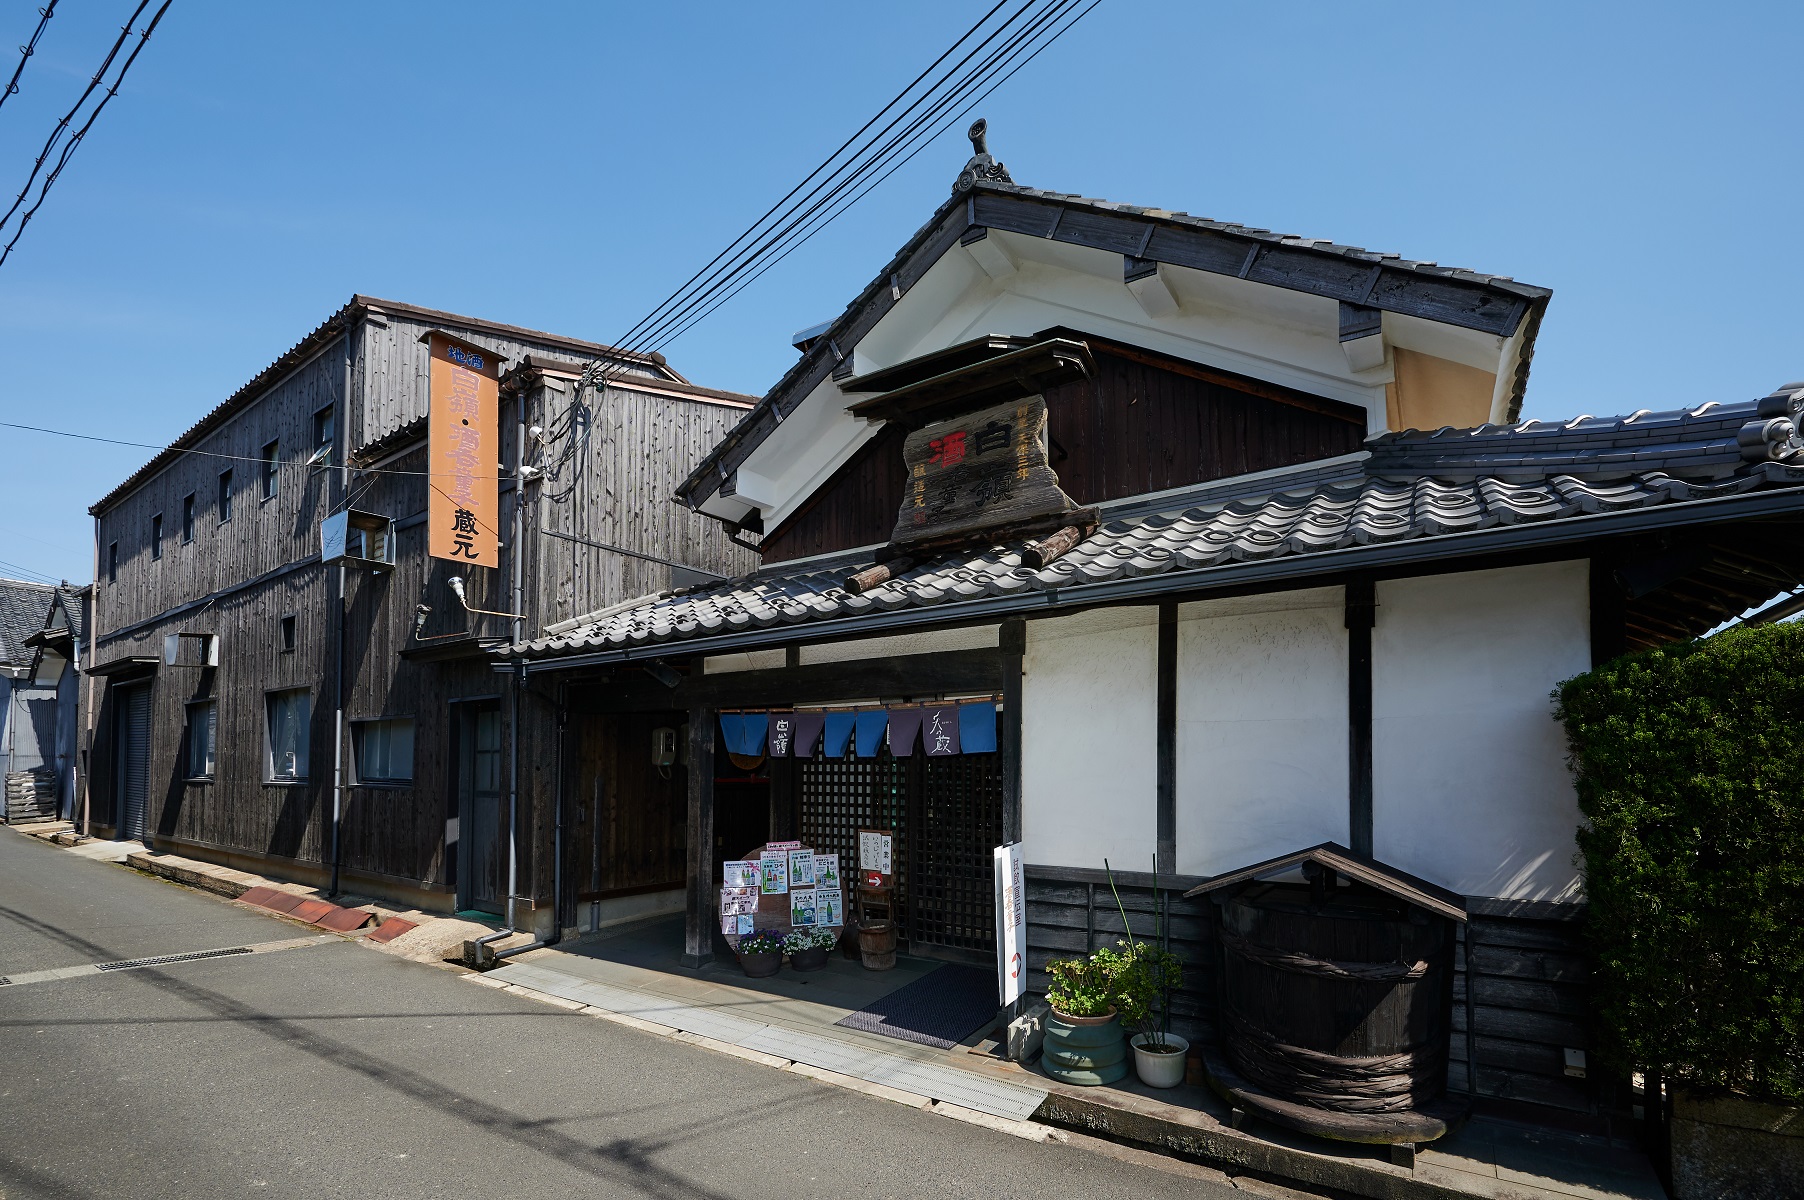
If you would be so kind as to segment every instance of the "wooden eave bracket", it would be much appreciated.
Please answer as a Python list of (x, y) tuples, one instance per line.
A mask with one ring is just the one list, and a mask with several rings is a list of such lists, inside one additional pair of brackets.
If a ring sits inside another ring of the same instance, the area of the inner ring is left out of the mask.
[(1062, 338), (1051, 338), (951, 370), (846, 406), (849, 414), (870, 420), (898, 420), (913, 424), (928, 422), (953, 410), (979, 407), (1041, 392), (1048, 388), (1093, 375), (1095, 367), (1088, 348), (1084, 343)]

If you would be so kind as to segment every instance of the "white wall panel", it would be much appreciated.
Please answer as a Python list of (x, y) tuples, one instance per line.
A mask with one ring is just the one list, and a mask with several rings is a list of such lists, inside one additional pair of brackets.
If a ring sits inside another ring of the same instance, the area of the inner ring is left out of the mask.
[(1214, 875), (1327, 840), (1348, 840), (1347, 642), (1342, 588), (1335, 587), (1182, 605), (1179, 610), (1176, 835), (1177, 869), (1184, 874)]
[(1377, 858), (1464, 894), (1555, 901), (1579, 898), (1575, 834), (1580, 819), (1550, 692), (1558, 682), (1590, 667), (1587, 563), (1583, 560), (1380, 582), (1374, 638), (1374, 847)]
[(1149, 870), (1156, 841), (1156, 716), (1157, 608), (1102, 609), (1069, 617), (1028, 622), (1023, 671), (1023, 850), (1025, 861), (1033, 864), (1101, 868), (1106, 857), (1116, 869)]

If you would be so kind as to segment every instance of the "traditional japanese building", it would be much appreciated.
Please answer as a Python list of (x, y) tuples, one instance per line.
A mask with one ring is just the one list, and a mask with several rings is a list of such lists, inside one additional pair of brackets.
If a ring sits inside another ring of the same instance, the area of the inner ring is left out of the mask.
[[(537, 698), (520, 706), (484, 653), (528, 628), (684, 583), (744, 573), (752, 558), (721, 526), (665, 502), (687, 471), (743, 414), (750, 399), (690, 384), (659, 355), (629, 354), (598, 343), (357, 295), (93, 507), (98, 568), (89, 672), (98, 682), (87, 738), (89, 817), (94, 828), (182, 854), (440, 910), (511, 911), (521, 926), (551, 928), (549, 909), (508, 903), (534, 889), (530, 841), (517, 820), (518, 732), (553, 740), (552, 714)], [(453, 356), (494, 390), (481, 422), (483, 461), (449, 462), (447, 430), (430, 436), (436, 371)], [(427, 545), (433, 498), (461, 482), (488, 489), (481, 560)], [(641, 880), (681, 887), (681, 852), (644, 863)]]
[[(1426, 1060), (1450, 1093), (1597, 1113), (1622, 1103), (1621, 1081), (1587, 1075), (1576, 802), (1549, 694), (1557, 683), (1625, 650), (1697, 635), (1795, 585), (1785, 563), (1804, 539), (1804, 385), (1759, 398), (1705, 397), (1686, 411), (1519, 421), (1548, 290), (1495, 276), (1215, 220), (1023, 187), (986, 150), (980, 125), (954, 192), (836, 319), (798, 335), (799, 360), (675, 489), (684, 506), (759, 549), (756, 571), (571, 616), (493, 654), (524, 690), (555, 694), (567, 730), (554, 792), (539, 792), (538, 853), (561, 851), (561, 909), (570, 923), (626, 845), (666, 854), (666, 831), (622, 828), (605, 813), (636, 790), (686, 813), (688, 963), (724, 953), (715, 907), (722, 863), (771, 838), (854, 856), (859, 829), (893, 832), (903, 948), (916, 954), (995, 961), (992, 847), (1019, 841), (1027, 864), (1030, 985), (1048, 957), (1091, 949), (1119, 933), (1105, 861), (1134, 911), (1164, 910), (1188, 971), (1180, 1028), (1207, 1043), (1221, 1023), (1219, 919), (1202, 885), (1264, 863), (1282, 880), (1333, 863), (1431, 904), (1459, 944)], [(646, 757), (655, 729), (681, 729), (686, 753)]]

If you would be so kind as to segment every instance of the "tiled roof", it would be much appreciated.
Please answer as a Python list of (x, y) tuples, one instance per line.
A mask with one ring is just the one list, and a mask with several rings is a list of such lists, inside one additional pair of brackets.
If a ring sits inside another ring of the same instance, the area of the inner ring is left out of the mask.
[(0, 579), (0, 662), (12, 667), (31, 667), (35, 652), (24, 641), (42, 629), (56, 591), (55, 587), (8, 579)]
[[(831, 561), (786, 570), (780, 565), (741, 580), (651, 597), (524, 646), (528, 658), (629, 650), (826, 620), (954, 605), (961, 601), (1021, 599), (1038, 605), (1087, 603), (1086, 587), (1179, 572), (1208, 587), (1210, 571), (1234, 565), (1447, 537), (1804, 486), (1804, 442), (1791, 418), (1771, 414), (1804, 403), (1803, 389), (1753, 402), (1600, 420), (1388, 434), (1373, 439), (1365, 456), (1258, 478), (1219, 481), (1178, 495), (1109, 505), (1103, 526), (1064, 557), (1037, 571), (1023, 566), (1018, 541), (929, 562), (858, 596), (841, 584), (863, 562)], [(1448, 545), (1446, 553), (1479, 553), (1484, 546)]]

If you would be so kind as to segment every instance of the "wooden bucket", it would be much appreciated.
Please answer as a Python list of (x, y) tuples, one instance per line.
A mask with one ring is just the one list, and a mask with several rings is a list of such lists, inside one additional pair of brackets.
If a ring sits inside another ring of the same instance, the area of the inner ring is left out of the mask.
[(1277, 1098), (1345, 1114), (1404, 1113), (1432, 1102), (1444, 1092), (1449, 1038), (1453, 937), (1450, 921), (1361, 885), (1343, 885), (1322, 896), (1299, 884), (1256, 883), (1221, 903), (1223, 1045), (1229, 1062), (1251, 1083)]

